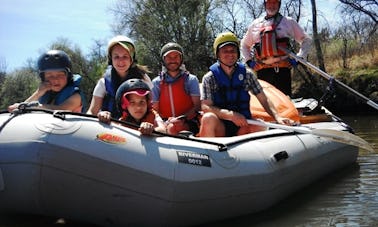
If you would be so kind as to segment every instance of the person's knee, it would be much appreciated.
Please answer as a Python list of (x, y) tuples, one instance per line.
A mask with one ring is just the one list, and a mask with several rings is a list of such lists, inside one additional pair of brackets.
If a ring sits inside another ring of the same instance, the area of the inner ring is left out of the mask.
[(209, 112), (204, 114), (203, 115), (201, 119), (201, 126), (203, 125), (210, 126), (215, 125), (219, 122), (219, 118), (213, 113)]
[(220, 119), (213, 113), (212, 113), (208, 112), (210, 113), (205, 113), (202, 117), (201, 122), (199, 136), (202, 137), (215, 137), (224, 136), (225, 134), (225, 129), (224, 125)]
[(189, 130), (189, 129), (188, 125), (182, 122), (174, 122), (176, 123), (171, 123), (167, 125), (167, 131), (169, 134), (176, 135), (181, 131), (185, 131)]

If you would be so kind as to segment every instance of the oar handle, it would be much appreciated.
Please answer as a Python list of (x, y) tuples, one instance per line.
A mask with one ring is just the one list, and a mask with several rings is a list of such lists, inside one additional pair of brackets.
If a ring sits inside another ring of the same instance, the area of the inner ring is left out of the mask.
[(256, 120), (247, 119), (248, 124), (251, 124), (266, 127), (272, 128), (285, 130), (291, 132), (306, 133), (310, 134), (312, 133), (311, 129), (304, 127), (295, 126), (291, 126), (279, 124)]
[(297, 61), (310, 68), (314, 70), (320, 74), (322, 76), (328, 80), (334, 79), (333, 80), (335, 81), (345, 89), (352, 93), (358, 97), (363, 100), (369, 105), (377, 110), (378, 110), (378, 104), (368, 98), (362, 94), (353, 89), (342, 82), (338, 80), (332, 76), (328, 74), (312, 64), (308, 62), (304, 59), (300, 57), (299, 57), (294, 53), (285, 48), (281, 47), (278, 47), (282, 50), (286, 52), (289, 56), (293, 58)]
[(371, 100), (368, 100), (366, 103), (377, 110), (378, 110), (378, 104)]

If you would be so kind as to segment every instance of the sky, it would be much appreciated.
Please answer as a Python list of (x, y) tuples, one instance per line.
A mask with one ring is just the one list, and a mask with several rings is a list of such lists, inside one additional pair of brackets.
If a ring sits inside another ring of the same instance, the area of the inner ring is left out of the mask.
[[(88, 54), (91, 48), (94, 44), (94, 40), (108, 40), (113, 36), (111, 28), (114, 19), (112, 13), (108, 10), (117, 0), (1, 0), (0, 7), (0, 67), (6, 66), (6, 71), (9, 72), (27, 65), (28, 60), (36, 61), (41, 53), (51, 44), (61, 38), (66, 38), (74, 45), (78, 45), (84, 54)], [(337, 0), (317, 0), (317, 6), (319, 10), (328, 19), (332, 19), (335, 14), (335, 7)], [(310, 14), (310, 1), (305, 1), (308, 11)]]
[(111, 38), (112, 34), (110, 25), (113, 19), (113, 15), (109, 12), (109, 8), (115, 1), (103, 0), (1, 0), (0, 7), (0, 64), (5, 61), (7, 72), (20, 67), (27, 65), (27, 59), (36, 60), (43, 51), (60, 38), (66, 38), (74, 45), (78, 45), (84, 54), (88, 53), (95, 40), (107, 40)]

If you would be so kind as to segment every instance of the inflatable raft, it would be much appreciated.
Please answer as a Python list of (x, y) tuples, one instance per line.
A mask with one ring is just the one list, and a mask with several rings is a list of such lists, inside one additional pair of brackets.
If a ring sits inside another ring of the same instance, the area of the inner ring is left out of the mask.
[[(280, 129), (272, 129), (246, 135), (224, 138), (205, 138), (163, 135), (143, 136), (135, 129), (122, 126), (115, 122), (110, 125), (102, 124), (95, 117), (84, 114), (24, 108), (21, 112), (12, 114), (4, 112), (0, 113), (0, 213), (17, 213), (40, 214), (106, 226), (181, 226), (201, 224), (264, 210), (298, 190), (335, 170), (356, 162), (359, 147), (333, 141), (326, 137)], [(333, 117), (331, 121), (316, 122), (303, 125), (311, 129), (323, 129), (347, 133), (351, 130), (347, 125)]]

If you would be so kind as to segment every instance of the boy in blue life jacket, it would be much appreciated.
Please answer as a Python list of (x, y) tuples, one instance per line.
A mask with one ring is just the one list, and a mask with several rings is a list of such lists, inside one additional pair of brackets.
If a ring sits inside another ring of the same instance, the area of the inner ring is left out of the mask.
[[(83, 112), (83, 98), (80, 91), (79, 86), (82, 76), (72, 73), (72, 65), (69, 57), (63, 50), (50, 50), (39, 56), (38, 65), (39, 75), (41, 79), (41, 83), (35, 92), (30, 97), (25, 100), (25, 102), (29, 102), (38, 101), (40, 109), (41, 108), (56, 110), (67, 110), (75, 112)], [(16, 103), (9, 106), (7, 111), (11, 112), (19, 107), (20, 103)]]

